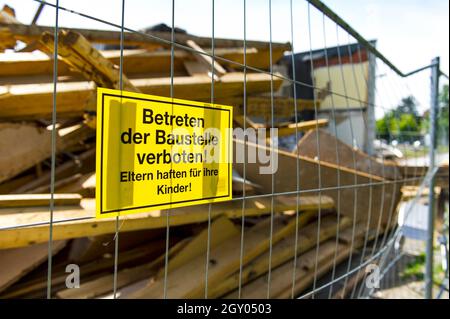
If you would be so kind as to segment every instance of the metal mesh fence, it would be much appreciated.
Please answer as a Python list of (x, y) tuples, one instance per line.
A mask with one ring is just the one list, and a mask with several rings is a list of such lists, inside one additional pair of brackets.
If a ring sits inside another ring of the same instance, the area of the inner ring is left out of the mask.
[[(448, 134), (441, 119), (448, 118), (448, 95), (438, 93), (449, 78), (440, 71), (438, 58), (431, 65), (406, 74), (400, 71), (376, 49), (376, 41), (367, 41), (320, 1), (238, 1), (230, 11), (224, 1), (202, 1), (195, 16), (185, 14), (186, 2), (155, 3), (156, 14), (148, 20), (167, 22), (148, 29), (134, 28), (133, 16), (142, 4), (133, 0), (108, 2), (107, 9), (119, 13), (111, 21), (104, 12), (95, 12), (90, 8), (76, 10), (71, 1), (32, 1), (25, 5), (39, 4), (38, 12), (31, 25), (21, 24), (9, 10), (2, 9), (0, 48), (15, 51), (13, 59), (2, 58), (0, 112), (0, 133), (9, 139), (2, 153), (0, 189), (4, 195), (0, 215), (0, 263), (5, 263), (4, 282), (0, 282), (0, 298), (27, 297), (71, 298), (362, 298), (432, 297), (432, 288), (448, 282), (446, 269), (432, 271), (442, 260), (433, 256), (436, 212), (441, 241), (448, 236), (448, 146)], [(101, 87), (232, 106), (234, 110), (234, 154), (244, 160), (233, 162), (233, 198), (228, 202), (169, 209), (96, 220), (94, 211), (95, 185), (95, 123), (96, 110), (91, 98), (96, 87)], [(432, 70), (431, 80), (419, 85), (432, 96), (430, 101), (417, 101), (409, 84), (417, 85), (417, 76)], [(68, 265), (76, 265), (82, 282), (74, 288), (68, 280)], [(194, 36), (177, 27), (195, 21), (203, 36)], [(50, 27), (37, 24), (41, 11), (54, 18)], [(45, 130), (26, 142), (20, 130), (35, 130)], [(405, 286), (417, 281), (418, 295), (405, 294)], [(24, 152), (8, 152), (7, 146), (23, 144)], [(37, 50), (47, 55), (30, 57), (27, 52)], [(421, 116), (416, 107), (428, 110)], [(14, 274), (14, 267), (26, 275)], [(240, 34), (232, 40), (228, 34)]]

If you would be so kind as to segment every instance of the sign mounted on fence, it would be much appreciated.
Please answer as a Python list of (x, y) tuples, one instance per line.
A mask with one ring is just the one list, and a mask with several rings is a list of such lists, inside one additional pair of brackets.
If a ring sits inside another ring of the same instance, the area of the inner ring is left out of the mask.
[(232, 196), (231, 184), (232, 174), (232, 107), (149, 95), (102, 88), (98, 88), (97, 99), (97, 141), (96, 174), (97, 178), (96, 211), (97, 217), (108, 217), (133, 213), (229, 200)]

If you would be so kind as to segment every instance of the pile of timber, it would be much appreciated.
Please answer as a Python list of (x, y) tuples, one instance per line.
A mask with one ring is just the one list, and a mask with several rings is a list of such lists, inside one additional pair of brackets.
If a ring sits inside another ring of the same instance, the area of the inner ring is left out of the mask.
[[(397, 183), (404, 172), (394, 164), (383, 163), (341, 142), (324, 130), (328, 120), (315, 120), (296, 123), (285, 121), (294, 116), (294, 100), (278, 95), (270, 97), (271, 90), (277, 91), (282, 85), (281, 77), (270, 75), (270, 44), (265, 42), (248, 41), (245, 53), (241, 40), (214, 39), (216, 61), (209, 58), (211, 39), (185, 34), (176, 34), (176, 42), (201, 54), (176, 46), (173, 59), (173, 83), (171, 79), (171, 47), (156, 38), (170, 40), (171, 32), (149, 31), (149, 35), (125, 32), (124, 41), (127, 48), (123, 53), (123, 86), (124, 90), (169, 96), (172, 82), (174, 97), (210, 102), (213, 76), (215, 102), (235, 106), (235, 126), (266, 128), (273, 111), (280, 136), (288, 136), (302, 131), (304, 135), (293, 152), (262, 146), (236, 139), (233, 148), (246, 148), (247, 157), (254, 152), (276, 153), (277, 169), (273, 175), (260, 175), (261, 163), (247, 163), (244, 178), (244, 163), (233, 163), (233, 201), (213, 204), (210, 214), (204, 205), (129, 215), (120, 218), (120, 232), (117, 283), (119, 298), (164, 298), (202, 298), (207, 291), (208, 298), (256, 298), (260, 297), (289, 298), (307, 291), (314, 281), (348, 258), (366, 242), (394, 227), (402, 184)], [(49, 229), (51, 130), (53, 98), (54, 28), (21, 24), (7, 6), (0, 13), (0, 50), (9, 50), (0, 54), (0, 270), (0, 298), (38, 298), (46, 295)], [(95, 219), (95, 90), (97, 86), (119, 89), (120, 50), (96, 50), (94, 46), (103, 43), (116, 48), (121, 38), (119, 32), (81, 29), (61, 29), (58, 38), (58, 62), (55, 191), (52, 233), (52, 296), (58, 298), (111, 298), (113, 289), (114, 253), (116, 218)], [(70, 290), (66, 285), (68, 263), (80, 266), (80, 288)], [(272, 43), (272, 58), (275, 62), (291, 49), (288, 43)], [(320, 101), (298, 99), (299, 111), (320, 106)], [(264, 71), (243, 73), (244, 52), (247, 65)], [(263, 196), (242, 199), (244, 193)], [(170, 237), (166, 238), (167, 220), (170, 226)], [(271, 270), (270, 292), (267, 275)], [(17, 51), (19, 41), (26, 46)], [(258, 123), (252, 121), (256, 117), (263, 119)], [(245, 103), (247, 117), (242, 116)], [(206, 267), (209, 275), (206, 288)], [(208, 231), (208, 216), (212, 219)]]

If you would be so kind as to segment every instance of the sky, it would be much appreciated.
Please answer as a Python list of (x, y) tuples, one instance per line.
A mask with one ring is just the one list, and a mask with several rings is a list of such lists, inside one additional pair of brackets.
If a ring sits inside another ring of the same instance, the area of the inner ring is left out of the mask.
[[(429, 64), (434, 57), (441, 56), (441, 69), (448, 74), (449, 64), (449, 0), (322, 0), (327, 5), (345, 20), (365, 38), (377, 40), (377, 48), (402, 71), (407, 72)], [(298, 52), (321, 48), (325, 46), (344, 45), (354, 41), (342, 29), (336, 30), (335, 24), (326, 18), (323, 24), (323, 14), (303, 0), (293, 0), (292, 14), (294, 50)], [(419, 109), (423, 111), (428, 108), (430, 99), (429, 82), (430, 72), (426, 71), (405, 80), (397, 77), (382, 65), (378, 63), (377, 103), (386, 108), (396, 105), (402, 97), (413, 94), (419, 102)], [(163, 22), (171, 26), (172, 1), (167, 0), (125, 0), (125, 24), (128, 28), (139, 29)], [(212, 0), (175, 0), (175, 25), (182, 28), (195, 35), (212, 36)], [(214, 0), (214, 37), (237, 38), (243, 39), (244, 9), (243, 0)], [(61, 0), (59, 5), (120, 25), (121, 21), (121, 8), (122, 0)], [(246, 13), (247, 39), (270, 41), (269, 15), (269, 0), (246, 0)], [(272, 40), (276, 42), (291, 42), (291, 23), (290, 0), (272, 0)], [(17, 18), (24, 23), (30, 23), (39, 4), (32, 0), (0, 0), (0, 5), (7, 4), (15, 9)], [(60, 26), (104, 29), (115, 30), (113, 27), (66, 12), (61, 11), (59, 17)], [(46, 6), (37, 23), (42, 25), (55, 25), (55, 9)], [(55, 0), (47, 1), (55, 4)]]

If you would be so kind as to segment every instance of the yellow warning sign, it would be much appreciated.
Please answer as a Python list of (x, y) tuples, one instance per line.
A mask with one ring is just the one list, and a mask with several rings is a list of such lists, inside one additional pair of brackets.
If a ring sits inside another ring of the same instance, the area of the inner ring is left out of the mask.
[(196, 102), (102, 88), (98, 88), (97, 99), (97, 147), (96, 168), (97, 188), (96, 213), (97, 217), (109, 217), (119, 215), (229, 200), (232, 195), (231, 185), (232, 177), (232, 107), (214, 104)]

